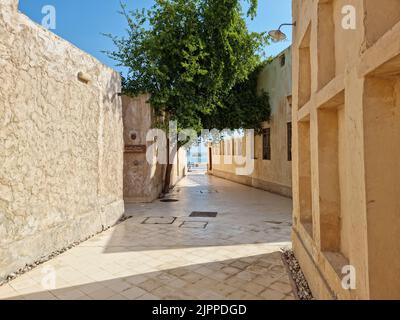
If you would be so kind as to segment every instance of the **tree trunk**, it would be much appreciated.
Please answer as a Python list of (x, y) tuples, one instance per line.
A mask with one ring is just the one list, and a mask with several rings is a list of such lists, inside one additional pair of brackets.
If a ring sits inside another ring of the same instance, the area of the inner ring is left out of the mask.
[(170, 163), (170, 141), (168, 137), (167, 139), (167, 143), (166, 147), (167, 151), (167, 163), (164, 180), (163, 192), (164, 194), (168, 194), (170, 189), (171, 175), (173, 166), (174, 165)]
[[(167, 140), (167, 165), (165, 173), (164, 181), (163, 192), (164, 194), (168, 194), (170, 189), (171, 178), (173, 166), (173, 163), (169, 163), (171, 162), (169, 148), (170, 150), (170, 141), (168, 137)], [(174, 154), (174, 158), (177, 154), (178, 155), (180, 148), (182, 145), (178, 142), (176, 150), (176, 153)]]
[(170, 189), (171, 175), (173, 167), (173, 164), (167, 164), (164, 181), (163, 192), (164, 194), (168, 194)]

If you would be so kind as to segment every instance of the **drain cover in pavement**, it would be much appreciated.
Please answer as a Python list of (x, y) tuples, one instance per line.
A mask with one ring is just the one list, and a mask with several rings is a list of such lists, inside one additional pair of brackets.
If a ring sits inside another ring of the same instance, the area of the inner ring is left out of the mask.
[(193, 211), (190, 215), (190, 217), (195, 217), (210, 218), (214, 218), (216, 217), (218, 213), (216, 212), (197, 211)]
[(218, 191), (216, 190), (200, 190), (200, 193), (204, 194), (211, 193), (218, 193)]
[(278, 221), (265, 221), (266, 223), (280, 225), (278, 224), (282, 224), (282, 222)]
[(208, 223), (209, 222), (199, 221), (185, 221), (178, 227), (183, 228), (190, 228), (205, 229), (207, 227)]
[(160, 202), (168, 202), (166, 203), (171, 202), (177, 202), (180, 200), (174, 199), (168, 198), (170, 199), (161, 199)]
[(141, 223), (144, 224), (172, 224), (176, 219), (176, 217), (148, 217)]

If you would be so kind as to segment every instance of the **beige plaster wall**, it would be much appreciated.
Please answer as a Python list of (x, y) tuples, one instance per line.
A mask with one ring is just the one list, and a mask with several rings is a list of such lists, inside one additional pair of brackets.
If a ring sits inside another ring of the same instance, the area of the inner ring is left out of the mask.
[[(120, 78), (118, 74), (64, 40), (39, 26), (17, 11), (17, 1), (2, 1), (0, 8), (0, 279), (32, 262), (72, 243), (83, 239), (116, 222), (123, 215), (124, 208), (122, 191), (123, 175), (123, 133), (121, 101), (117, 94), (120, 90)], [(79, 82), (77, 74), (82, 71), (90, 77), (90, 83)]]
[(133, 153), (125, 151), (124, 158), (124, 200), (130, 202), (151, 202), (159, 196), (162, 190), (163, 171), (163, 166), (158, 164), (155, 157), (152, 164), (147, 162), (146, 155), (147, 149), (151, 143), (146, 141), (146, 136), (153, 124), (153, 117), (150, 106), (147, 102), (149, 97), (146, 95), (142, 95), (133, 99), (123, 95), (122, 102), (123, 107), (124, 137), (125, 145), (145, 146), (147, 148), (140, 152)]
[[(263, 123), (263, 128), (271, 128), (271, 160), (263, 160), (263, 139), (261, 135), (256, 135), (254, 141), (254, 153), (255, 157), (254, 166), (254, 170), (251, 175), (243, 176), (236, 174), (236, 169), (242, 166), (233, 161), (232, 164), (226, 164), (224, 160), (224, 156), (220, 146), (214, 146), (213, 154), (220, 152), (221, 156), (219, 163), (213, 161), (212, 170), (208, 170), (211, 174), (245, 184), (291, 197), (291, 168), (292, 162), (288, 160), (287, 123), (291, 122), (291, 101), (290, 97), (292, 93), (291, 72), (292, 67), (291, 60), (291, 49), (290, 47), (281, 53), (269, 64), (263, 69), (259, 76), (258, 83), (258, 91), (264, 90), (269, 94), (271, 110), (271, 121)], [(242, 155), (246, 155), (246, 147), (245, 138), (241, 143)], [(283, 68), (280, 64), (280, 58), (284, 53), (286, 62)], [(234, 150), (233, 141), (228, 148)]]
[(187, 150), (185, 147), (181, 147), (176, 154), (173, 161), (173, 165), (171, 177), (171, 187), (174, 187), (182, 178), (186, 176), (187, 172)]
[[(126, 96), (122, 97), (125, 146), (145, 146), (140, 152), (130, 152), (126, 150), (124, 156), (124, 199), (128, 202), (150, 202), (158, 198), (162, 191), (166, 166), (158, 163), (158, 157), (154, 155), (151, 163), (148, 162), (146, 155), (147, 151), (151, 148), (154, 142), (145, 140), (150, 129), (154, 127), (154, 115), (151, 107), (148, 101), (149, 95), (142, 95), (133, 98)], [(181, 148), (175, 156), (173, 160), (173, 166), (171, 174), (171, 187), (175, 185), (178, 181), (186, 175), (187, 167), (186, 152), (186, 148)]]
[[(399, 186), (397, 161), (399, 153), (398, 114), (398, 81), (400, 73), (400, 14), (397, 1), (343, 0), (313, 0), (300, 2), (293, 0), (293, 20), (298, 23), (294, 29), (293, 60), (293, 200), (294, 211), (293, 248), (316, 298), (363, 299), (400, 298), (400, 292), (400, 254), (399, 241), (395, 241), (400, 234), (400, 206), (395, 193)], [(302, 44), (309, 31), (309, 57), (311, 89), (308, 101), (300, 103), (304, 95), (305, 78), (303, 73)], [(353, 5), (356, 10), (356, 30), (346, 30), (341, 27), (343, 5)], [(356, 272), (356, 288), (352, 290), (342, 288), (342, 266), (353, 265)], [(311, 212), (311, 216), (306, 223), (301, 219), (304, 211)], [(310, 171), (304, 165), (304, 158), (310, 161)], [(311, 201), (305, 201), (305, 194), (311, 194)], [(301, 139), (307, 130), (307, 141)]]

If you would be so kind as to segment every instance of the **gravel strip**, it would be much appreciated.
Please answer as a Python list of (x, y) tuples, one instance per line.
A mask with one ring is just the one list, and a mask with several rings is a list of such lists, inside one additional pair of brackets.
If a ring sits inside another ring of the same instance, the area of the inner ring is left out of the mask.
[(310, 289), (308, 283), (292, 250), (284, 249), (282, 251), (282, 257), (288, 268), (291, 276), (295, 285), (297, 290), (296, 295), (301, 300), (315, 300)]

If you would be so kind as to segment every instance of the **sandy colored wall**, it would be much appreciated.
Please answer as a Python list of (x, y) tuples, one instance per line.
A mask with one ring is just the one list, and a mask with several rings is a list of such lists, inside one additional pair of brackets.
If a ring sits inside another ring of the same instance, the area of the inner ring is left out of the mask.
[[(0, 201), (0, 278), (52, 252), (89, 236), (116, 222), (123, 215), (124, 208), (122, 191), (123, 145), (123, 133), (121, 101), (117, 94), (120, 90), (120, 79), (118, 74), (67, 42), (39, 26), (17, 11), (17, 0), (10, 6), (2, 0), (0, 8)], [(89, 83), (78, 81), (78, 72), (85, 72), (91, 79)]]
[(187, 172), (187, 149), (183, 147), (181, 147), (174, 158), (172, 173), (171, 178), (171, 186), (175, 186), (182, 178), (186, 176)]
[[(398, 99), (398, 88), (400, 69), (400, 12), (399, 2), (395, 0), (323, 0), (298, 1), (293, 0), (293, 20), (298, 23), (294, 29), (293, 58), (293, 202), (294, 209), (293, 248), (316, 298), (361, 299), (398, 299), (400, 295), (400, 241), (393, 241), (400, 235), (400, 206), (395, 190), (399, 190), (399, 173), (398, 164), (400, 139), (398, 121), (399, 108)], [(342, 9), (344, 5), (351, 5), (355, 8), (356, 28), (348, 30), (342, 27)], [(342, 287), (342, 267), (352, 265), (356, 273), (356, 287), (350, 291)]]
[[(269, 95), (271, 110), (271, 120), (263, 124), (263, 128), (271, 128), (271, 160), (263, 160), (263, 140), (261, 135), (256, 136), (254, 141), (255, 163), (253, 174), (246, 176), (236, 175), (236, 169), (241, 166), (234, 163), (225, 165), (223, 155), (221, 156), (219, 164), (214, 161), (212, 170), (209, 172), (215, 175), (241, 183), (277, 193), (291, 197), (291, 186), (292, 162), (288, 160), (287, 123), (291, 122), (291, 114), (290, 97), (292, 93), (291, 72), (292, 68), (291, 59), (291, 48), (289, 47), (280, 54), (269, 64), (263, 69), (259, 76), (258, 83), (258, 91), (265, 90)], [(284, 53), (285, 57), (285, 65), (281, 67), (280, 58)], [(245, 154), (245, 138), (242, 143), (243, 154)], [(217, 146), (218, 151), (213, 150), (214, 154), (220, 152), (221, 148)]]
[(133, 153), (125, 150), (124, 157), (124, 199), (129, 202), (151, 202), (159, 196), (162, 190), (163, 170), (163, 166), (156, 163), (156, 158), (152, 163), (148, 163), (146, 156), (147, 149), (151, 143), (146, 141), (146, 136), (153, 124), (153, 117), (150, 106), (147, 102), (149, 97), (146, 94), (135, 98), (123, 96), (122, 101), (123, 109), (124, 131), (124, 136), (125, 146), (131, 145), (142, 146), (146, 146), (142, 151)]
[[(137, 97), (122, 96), (125, 147), (124, 160), (124, 199), (128, 202), (151, 202), (158, 198), (162, 191), (166, 166), (158, 163), (158, 158), (154, 155), (151, 163), (148, 162), (146, 155), (147, 151), (152, 147), (153, 141), (146, 141), (146, 137), (149, 131), (154, 125), (154, 116), (150, 104), (148, 103), (149, 95), (141, 95)], [(173, 166), (171, 174), (171, 186), (174, 186), (180, 179), (186, 175), (187, 162), (186, 157), (186, 149), (182, 147), (173, 159)], [(129, 152), (127, 146), (142, 146), (141, 150), (136, 152)]]

